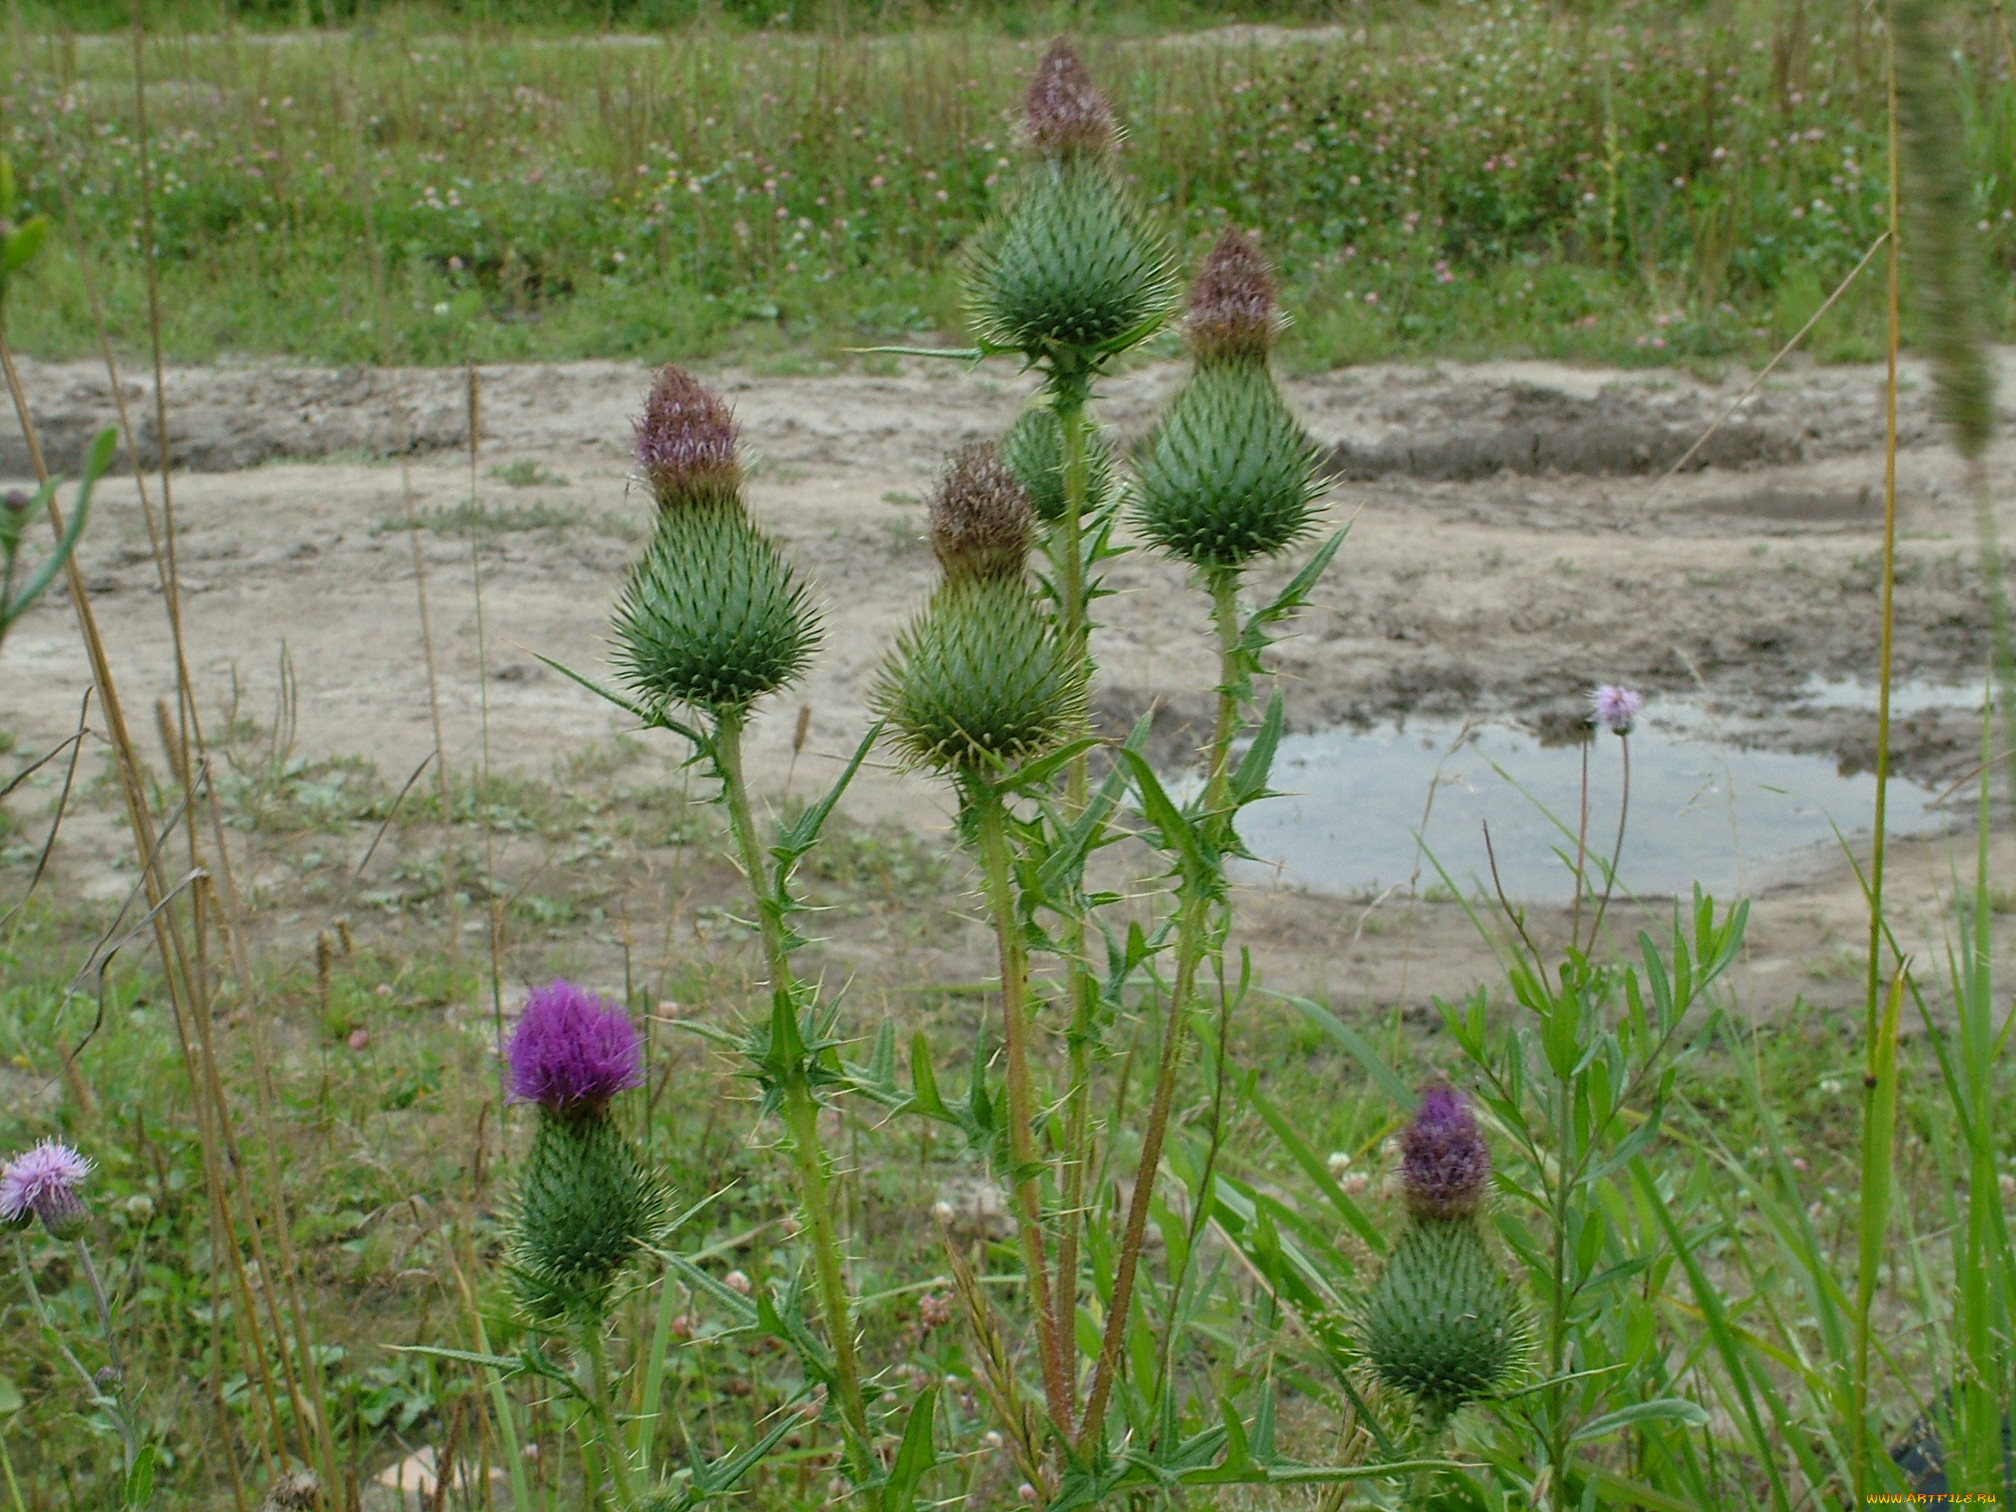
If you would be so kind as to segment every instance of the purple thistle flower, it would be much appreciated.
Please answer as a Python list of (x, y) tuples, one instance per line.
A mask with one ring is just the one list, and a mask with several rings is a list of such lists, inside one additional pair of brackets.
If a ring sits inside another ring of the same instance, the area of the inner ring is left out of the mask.
[(1592, 719), (1616, 735), (1625, 736), (1631, 732), (1644, 704), (1642, 695), (1621, 685), (1601, 685), (1593, 690), (1589, 697)]
[(47, 1138), (0, 1168), (0, 1222), (12, 1227), (24, 1227), (31, 1217), (39, 1217), (50, 1234), (62, 1241), (80, 1237), (88, 1223), (89, 1213), (75, 1189), (92, 1173), (93, 1162), (66, 1144)]
[(1436, 1083), (1423, 1088), (1415, 1119), (1402, 1135), (1401, 1181), (1408, 1210), (1417, 1218), (1448, 1219), (1468, 1217), (1479, 1211), (1490, 1174), (1490, 1156), (1470, 1108), (1459, 1092), (1446, 1084)]
[(1024, 97), (1026, 135), (1032, 146), (1045, 156), (1062, 158), (1109, 153), (1119, 141), (1119, 130), (1111, 108), (1068, 43), (1060, 38), (1053, 42), (1038, 64)]
[(558, 979), (532, 992), (507, 1049), (509, 1095), (518, 1100), (539, 1103), (548, 1113), (568, 1117), (599, 1113), (619, 1091), (642, 1084), (640, 1035), (626, 1013), (587, 990)]
[(636, 428), (635, 444), (638, 463), (662, 508), (704, 496), (732, 493), (742, 477), (736, 453), (737, 430), (730, 407), (684, 368), (669, 364), (658, 373)]
[(1280, 326), (1273, 276), (1253, 237), (1228, 227), (1208, 254), (1192, 283), (1188, 313), (1183, 323), (1184, 336), (1201, 358), (1264, 356), (1274, 343)]

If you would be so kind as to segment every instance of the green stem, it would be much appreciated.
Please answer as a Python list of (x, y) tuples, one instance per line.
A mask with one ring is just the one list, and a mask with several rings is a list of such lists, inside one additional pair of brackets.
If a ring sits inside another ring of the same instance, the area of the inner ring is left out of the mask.
[(1008, 1132), (1017, 1217), (1032, 1310), (1036, 1318), (1047, 1410), (1061, 1432), (1071, 1431), (1072, 1397), (1057, 1317), (1052, 1305), (1043, 1231), (1034, 1130), (1034, 1102), (1028, 1057), (1027, 958), (1016, 909), (1007, 841), (1005, 803), (992, 788), (979, 788), (972, 801), (989, 907), (995, 924), (1000, 965), (1008, 1110)]
[[(1231, 815), (1220, 816), (1226, 802), (1231, 742), (1238, 723), (1240, 675), (1238, 652), (1240, 633), (1237, 604), (1239, 574), (1236, 569), (1218, 569), (1207, 578), (1219, 651), (1219, 682), (1216, 717), (1208, 757), (1203, 809), (1220, 849), (1229, 838)], [(1171, 1310), (1164, 1327), (1159, 1356), (1162, 1381), (1169, 1381), (1173, 1356), (1176, 1313), (1189, 1262), (1208, 1216), (1208, 1198), (1222, 1142), (1227, 1046), (1231, 1000), (1226, 991), (1222, 958), (1222, 934), (1210, 930), (1202, 943), (1206, 959), (1212, 961), (1219, 995), (1207, 1152), (1190, 1221), (1182, 1266), (1170, 1280)]]
[[(818, 1103), (808, 1079), (802, 1055), (794, 1055), (782, 1071), (780, 1092), (813, 1255), (822, 1315), (832, 1353), (841, 1414), (855, 1445), (856, 1459), (872, 1455), (872, 1440), (861, 1387), (852, 1316), (845, 1280), (843, 1256), (834, 1219), (825, 1157), (818, 1135)], [(773, 895), (768, 868), (754, 826), (743, 768), (740, 719), (723, 715), (716, 724), (714, 752), (737, 855), (755, 901), (772, 998), (773, 1023), (796, 1026), (797, 994), (789, 960), (780, 905)]]
[[(1085, 964), (1085, 920), (1073, 910), (1064, 929), (1065, 962), (1069, 979), (1071, 1016), (1067, 1033), (1068, 1083), (1064, 1124), (1063, 1196), (1051, 1327), (1075, 1360), (1075, 1346), (1080, 1224), (1084, 1221), (1087, 1176), (1091, 1161), (1091, 1055), (1099, 992), (1097, 980)], [(1061, 603), (1061, 632), (1066, 655), (1084, 662), (1089, 656), (1089, 609), (1084, 578), (1083, 523), (1087, 489), (1085, 396), (1061, 387), (1055, 393), (1064, 464), (1065, 507), (1060, 526), (1061, 545), (1056, 563)], [(1085, 809), (1089, 791), (1089, 754), (1082, 753), (1067, 767), (1065, 812), (1075, 819)]]
[(1208, 896), (1193, 892), (1182, 901), (1178, 924), (1178, 963), (1153, 1097), (1145, 1128), (1094, 1378), (1077, 1444), (1081, 1457), (1097, 1445), (1118, 1367), (1147, 1220), (1171, 1111), (1196, 973), (1208, 945)]
[(602, 1322), (598, 1319), (583, 1329), (584, 1367), (590, 1378), (588, 1395), (595, 1424), (596, 1461), (609, 1472), (619, 1501), (626, 1512), (635, 1503), (627, 1454), (613, 1412)]

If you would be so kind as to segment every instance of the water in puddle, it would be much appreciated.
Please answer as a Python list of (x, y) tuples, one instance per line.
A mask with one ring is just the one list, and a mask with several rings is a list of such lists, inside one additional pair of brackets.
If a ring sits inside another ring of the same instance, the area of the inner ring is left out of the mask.
[[(1240, 834), (1269, 872), (1320, 891), (1357, 895), (1416, 882), (1422, 890), (1442, 883), (1418, 836), (1465, 894), (1492, 887), (1482, 828), (1488, 822), (1499, 878), (1508, 896), (1532, 902), (1568, 898), (1571, 875), (1555, 851), (1574, 852), (1581, 774), (1579, 747), (1542, 745), (1529, 731), (1499, 724), (1464, 728), (1456, 721), (1412, 720), (1399, 728), (1335, 729), (1283, 738), (1271, 785), (1282, 795), (1253, 805), (1241, 815)], [(1713, 737), (1714, 722), (1687, 704), (1660, 703), (1630, 737), (1630, 801), (1618, 886), (1640, 896), (1685, 895), (1695, 883), (1723, 897), (1794, 875), (1822, 859), (1839, 831), (1852, 836), (1869, 828), (1875, 787), (1873, 775), (1842, 776), (1830, 757), (1745, 748)], [(1607, 859), (1616, 840), (1622, 769), (1620, 741), (1606, 732), (1590, 746), (1589, 848)], [(1892, 833), (1935, 833), (1949, 822), (1930, 789), (1893, 776), (1888, 803)]]

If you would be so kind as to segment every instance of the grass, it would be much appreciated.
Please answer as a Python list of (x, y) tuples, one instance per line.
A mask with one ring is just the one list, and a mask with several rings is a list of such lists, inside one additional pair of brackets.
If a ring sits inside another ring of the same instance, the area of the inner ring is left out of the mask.
[[(620, 37), (533, 33), (444, 13), (392, 9), (347, 33), (159, 29), (148, 37), (150, 156), (167, 354), (283, 353), (316, 360), (438, 363), (614, 356), (828, 357), (865, 340), (956, 336), (958, 251), (1013, 182), (1008, 111), (1050, 19), (1022, 11), (896, 34), (750, 32), (719, 24)], [(1091, 61), (1133, 129), (1127, 162), (1138, 192), (1189, 255), (1227, 222), (1265, 227), (1298, 319), (1286, 357), (1305, 369), (1386, 357), (1526, 355), (1632, 363), (1755, 360), (1794, 333), (1883, 230), (1886, 163), (1880, 50), (1863, 7), (1819, 0), (1786, 18), (1760, 5), (1713, 13), (1628, 4), (1602, 16), (1466, 0), (1445, 9), (1358, 13), (1308, 35), (1094, 36)], [(144, 325), (132, 55), (122, 38), (26, 28), (17, 32), (19, 72), (0, 109), (29, 203), (59, 220), (55, 248), (12, 300), (10, 341), (41, 356), (82, 356), (95, 349), (73, 223), (121, 341), (134, 345)], [(2016, 107), (1998, 34), (1986, 19), (1952, 32), (1965, 61), (1967, 151), (1992, 278), (1989, 326), (2008, 332), (2016, 251), (2016, 181), (1994, 169), (2016, 149)], [(1884, 339), (1880, 280), (1864, 278), (1823, 321), (1808, 345), (1821, 359), (1873, 358)]]

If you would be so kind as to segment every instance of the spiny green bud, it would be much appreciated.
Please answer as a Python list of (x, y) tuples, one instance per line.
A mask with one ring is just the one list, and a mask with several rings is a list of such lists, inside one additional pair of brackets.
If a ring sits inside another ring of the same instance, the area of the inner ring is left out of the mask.
[[(1047, 524), (1056, 522), (1066, 514), (1067, 495), (1062, 425), (1054, 409), (1047, 404), (1029, 407), (1013, 423), (1000, 444), (1001, 459), (1020, 481), (1038, 518)], [(1085, 484), (1083, 509), (1086, 514), (1096, 513), (1109, 500), (1114, 486), (1112, 454), (1099, 431), (1088, 423), (1085, 432)]]
[(1166, 244), (1135, 211), (1103, 162), (1081, 158), (1042, 162), (1033, 169), (1004, 218), (981, 235), (966, 280), (970, 318), (983, 342), (1065, 368), (1084, 369), (1145, 339), (1157, 329), (1173, 305), (1175, 282)]
[(1174, 271), (1166, 243), (1134, 209), (1112, 169), (1119, 132), (1110, 108), (1070, 49), (1060, 41), (1045, 54), (1028, 89), (1024, 131), (1037, 153), (1009, 209), (976, 239), (965, 279), (970, 319), (983, 343), (1017, 352), (1075, 381), (1112, 355), (1144, 340), (1166, 319), (1175, 298)]
[(1388, 1257), (1359, 1318), (1359, 1346), (1381, 1386), (1414, 1398), (1434, 1426), (1468, 1403), (1501, 1390), (1510, 1381), (1524, 1353), (1528, 1327), (1515, 1293), (1474, 1218), (1417, 1219), (1405, 1230)]
[(1188, 309), (1181, 325), (1184, 338), (1200, 365), (1220, 361), (1264, 361), (1274, 346), (1282, 323), (1272, 274), (1253, 237), (1228, 226), (1203, 262), (1191, 286)]
[(735, 718), (745, 713), (756, 700), (800, 677), (820, 641), (820, 625), (806, 590), (773, 541), (749, 520), (737, 501), (716, 499), (662, 512), (651, 544), (634, 570), (616, 609), (614, 660), (624, 682), (654, 709), (680, 703)]
[(611, 1293), (622, 1270), (644, 1249), (662, 1239), (668, 1210), (664, 1190), (614, 1120), (602, 1112), (570, 1117), (543, 1111), (519, 1181), (509, 1261), (519, 1295), (528, 1315), (542, 1322), (569, 1320), (594, 1323), (606, 1315)]
[(1118, 145), (1120, 131), (1112, 109), (1069, 44), (1060, 37), (1053, 41), (1039, 62), (1024, 96), (1024, 133), (1031, 146), (1043, 156), (1058, 159), (1081, 156), (1109, 156)]
[(1003, 463), (995, 446), (989, 443), (973, 443), (952, 454), (929, 505), (930, 539), (947, 581), (974, 577), (1020, 579), (1034, 540), (1035, 522), (1029, 499), (1015, 474)]
[(893, 741), (908, 763), (943, 772), (990, 775), (1039, 757), (1059, 745), (1084, 721), (1085, 677), (1058, 642), (1053, 626), (1023, 579), (968, 577), (948, 580), (899, 637), (870, 691), (870, 707), (890, 725)]
[(1320, 492), (1317, 451), (1283, 401), (1264, 365), (1242, 362), (1201, 365), (1163, 414), (1136, 462), (1133, 515), (1146, 539), (1170, 554), (1206, 569), (1236, 569), (1259, 557), (1278, 554), (1306, 534), (1313, 524), (1313, 502)]

